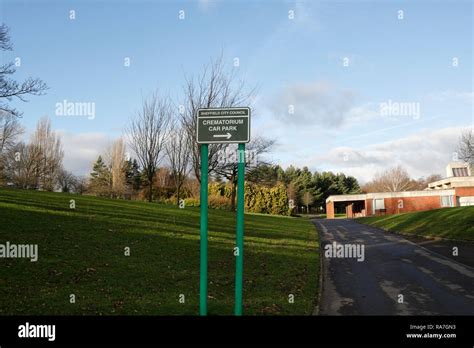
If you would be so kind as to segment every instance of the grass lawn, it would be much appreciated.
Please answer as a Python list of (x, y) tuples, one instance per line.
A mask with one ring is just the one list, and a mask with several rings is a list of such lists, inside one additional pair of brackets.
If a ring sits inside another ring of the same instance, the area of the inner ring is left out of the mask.
[(382, 216), (358, 218), (356, 221), (382, 228), (386, 230), (399, 232), (404, 234), (417, 235), (432, 238), (439, 237), (451, 239), (474, 241), (474, 206), (466, 207), (448, 208), (386, 216)]
[[(0, 189), (0, 243), (38, 244), (39, 256), (37, 263), (26, 259), (0, 258), (0, 315), (21, 314), (68, 315), (197, 315), (199, 306), (199, 208), (179, 209), (173, 206), (65, 194), (6, 189)], [(319, 247), (317, 233), (308, 219), (249, 214), (245, 214), (244, 315), (309, 315), (313, 310), (317, 296), (319, 276)], [(235, 234), (235, 214), (227, 211), (209, 210), (209, 294), (208, 309), (210, 315), (233, 315), (235, 260), (233, 253)], [(76, 304), (69, 303), (70, 294), (76, 295)], [(76, 209), (70, 209), (70, 199), (75, 199)], [(124, 256), (124, 247), (130, 247), (130, 256)], [(185, 295), (185, 304), (179, 302), (180, 294)], [(294, 303), (289, 303), (288, 296), (294, 294)]]

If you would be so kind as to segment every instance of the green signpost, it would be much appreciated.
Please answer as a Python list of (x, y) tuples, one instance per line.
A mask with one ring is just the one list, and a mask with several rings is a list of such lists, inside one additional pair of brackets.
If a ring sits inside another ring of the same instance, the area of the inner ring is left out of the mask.
[(238, 148), (238, 176), (237, 199), (237, 211), (236, 234), (236, 263), (235, 286), (235, 306), (234, 313), (239, 316), (242, 315), (243, 271), (243, 262), (244, 240), (244, 197), (245, 157), (245, 143), (239, 143)]
[(244, 227), (244, 193), (245, 171), (245, 143), (250, 142), (250, 108), (245, 107), (237, 108), (221, 108), (199, 109), (197, 113), (197, 143), (201, 144), (201, 182), (200, 207), (200, 315), (207, 315), (207, 272), (208, 268), (207, 259), (208, 237), (208, 144), (221, 143), (238, 143), (237, 213), (236, 232), (236, 247), (235, 251), (236, 259), (235, 288), (235, 304), (234, 313), (238, 316), (242, 315), (243, 269)]
[(201, 144), (201, 181), (200, 204), (200, 315), (207, 315), (207, 270), (208, 228), (208, 144)]

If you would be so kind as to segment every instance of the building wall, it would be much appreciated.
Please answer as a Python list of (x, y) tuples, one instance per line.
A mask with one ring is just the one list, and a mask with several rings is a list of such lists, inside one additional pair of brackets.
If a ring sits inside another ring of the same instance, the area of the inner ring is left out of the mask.
[[(402, 197), (384, 198), (385, 214), (389, 215), (410, 212), (428, 210), (437, 209), (441, 208), (441, 200), (439, 195), (434, 196), (408, 197)], [(327, 218), (334, 218), (334, 202), (330, 201), (326, 205)], [(373, 215), (372, 208), (372, 199), (365, 199), (365, 206), (366, 216)], [(349, 218), (352, 217), (352, 211), (346, 208), (346, 212)]]
[(331, 201), (326, 204), (326, 217), (327, 219), (331, 219), (335, 218), (334, 211), (334, 202)]
[[(409, 212), (429, 210), (442, 208), (440, 195), (455, 195), (453, 203), (456, 207), (459, 197), (470, 197), (474, 198), (474, 187), (470, 187), (460, 187), (450, 190), (445, 190), (434, 195), (421, 196), (419, 192), (412, 192), (395, 193), (392, 195), (403, 195), (403, 197), (384, 197), (384, 203), (386, 212), (384, 213), (388, 215)], [(331, 201), (326, 204), (327, 218), (335, 218), (335, 213), (334, 202)], [(367, 216), (373, 215), (372, 208), (373, 198), (365, 198), (365, 210)], [(361, 197), (354, 197), (360, 201)], [(433, 194), (433, 191), (426, 191)], [(416, 193), (417, 195), (409, 196)], [(379, 195), (378, 193), (372, 195)]]
[(374, 215), (372, 213), (372, 199), (367, 199), (365, 200), (365, 204), (366, 216)]
[(458, 205), (463, 206), (470, 205), (474, 205), (474, 187), (461, 187), (455, 189), (456, 195), (455, 204)]
[[(386, 214), (395, 214), (409, 212), (428, 210), (437, 209), (441, 208), (441, 201), (440, 196), (427, 196), (425, 197), (414, 197), (392, 198), (385, 198), (385, 204)], [(372, 213), (372, 211), (369, 212)]]
[(474, 196), (474, 187), (457, 187), (459, 188), (455, 188), (456, 196), (462, 197), (465, 196)]
[[(441, 208), (440, 196), (427, 196), (425, 197), (401, 197), (385, 198), (384, 203), (387, 215), (409, 212), (436, 209)], [(366, 215), (368, 216), (373, 215), (372, 206), (372, 199), (366, 199), (365, 205), (366, 207)]]
[(352, 218), (354, 217), (353, 210), (353, 204), (350, 204), (346, 205), (346, 217), (348, 218)]

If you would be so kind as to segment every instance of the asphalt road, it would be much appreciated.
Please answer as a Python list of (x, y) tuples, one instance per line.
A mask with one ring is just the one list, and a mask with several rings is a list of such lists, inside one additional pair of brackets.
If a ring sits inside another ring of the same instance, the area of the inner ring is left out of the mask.
[[(392, 234), (371, 226), (363, 225), (347, 219), (335, 219), (329, 220), (317, 219), (313, 220), (320, 233), (323, 258), (323, 286), (319, 311), (319, 315), (474, 315), (474, 268), (460, 263), (415, 244), (398, 235)], [(325, 257), (325, 247), (328, 243), (331, 247), (335, 241), (339, 245), (364, 245), (364, 260), (360, 262), (354, 257), (330, 257)], [(402, 298), (398, 295), (403, 295), (403, 303), (399, 303)]]

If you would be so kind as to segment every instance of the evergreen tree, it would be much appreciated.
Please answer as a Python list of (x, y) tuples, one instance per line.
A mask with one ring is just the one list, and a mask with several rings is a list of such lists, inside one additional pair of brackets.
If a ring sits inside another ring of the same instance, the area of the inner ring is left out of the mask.
[(284, 184), (280, 184), (275, 187), (271, 189), (272, 193), (272, 201), (271, 214), (278, 215), (284, 215), (288, 214), (289, 208), (288, 201), (288, 197)]
[(295, 166), (290, 165), (285, 171), (284, 178), (285, 176), (285, 184), (288, 184), (296, 180), (299, 176), (301, 172), (302, 171), (298, 168), (293, 167)]
[(133, 185), (132, 163), (132, 161), (130, 160), (125, 160), (124, 163), (123, 170), (125, 174), (125, 181), (127, 186), (130, 187)]
[(127, 186), (129, 186), (133, 191), (137, 191), (140, 190), (142, 183), (142, 176), (138, 163), (136, 159), (134, 159), (125, 162), (124, 169), (126, 180)]
[(111, 174), (109, 169), (104, 162), (100, 155), (97, 160), (93, 165), (93, 169), (90, 175), (91, 177), (90, 184), (92, 191), (99, 195), (107, 195), (110, 188), (111, 180)]
[(137, 191), (141, 189), (143, 181), (142, 180), (142, 176), (141, 174), (139, 165), (137, 160), (135, 158), (132, 162), (132, 177), (133, 189)]

